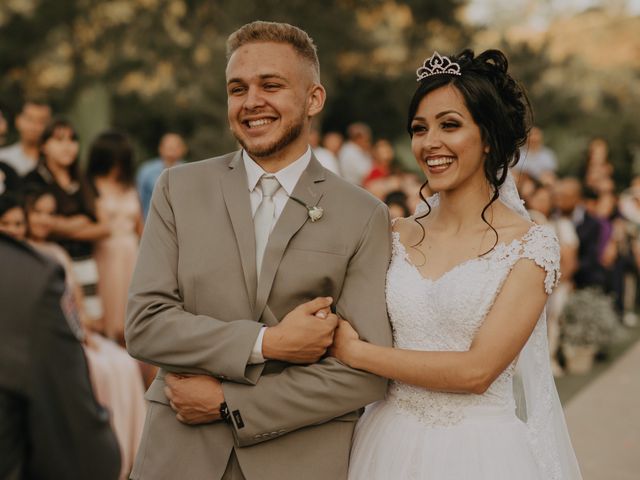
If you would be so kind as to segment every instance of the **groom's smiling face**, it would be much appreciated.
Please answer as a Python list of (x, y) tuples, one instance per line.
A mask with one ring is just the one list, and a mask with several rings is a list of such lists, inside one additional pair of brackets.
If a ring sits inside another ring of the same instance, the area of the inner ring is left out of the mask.
[[(313, 73), (308, 62), (299, 55), (291, 45), (284, 43), (262, 42), (244, 44), (234, 52), (230, 58), (226, 69), (229, 125), (234, 135), (250, 156), (262, 164), (272, 159), (292, 161), (302, 155), (307, 149), (310, 118), (321, 110), (324, 99), (324, 89), (314, 82)], [(323, 91), (319, 102), (318, 88)]]

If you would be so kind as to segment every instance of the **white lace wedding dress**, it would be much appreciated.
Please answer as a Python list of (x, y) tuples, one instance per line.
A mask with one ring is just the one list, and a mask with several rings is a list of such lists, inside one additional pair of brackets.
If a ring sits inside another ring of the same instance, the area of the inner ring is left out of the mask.
[[(386, 399), (368, 408), (358, 424), (352, 449), (349, 480), (400, 480), (419, 479), (442, 480), (550, 480), (580, 479), (580, 475), (571, 446), (548, 364), (544, 314), (520, 356), (501, 374), (483, 395), (436, 392), (392, 381)], [(397, 233), (393, 233), (393, 254), (387, 276), (387, 302), (396, 348), (429, 351), (467, 351), (513, 266), (521, 259), (530, 259), (546, 272), (544, 287), (549, 294), (559, 277), (559, 251), (556, 237), (549, 227), (534, 225), (522, 239), (499, 245), (489, 254), (462, 263), (435, 280), (424, 278), (410, 261)], [(526, 421), (516, 416), (516, 397), (514, 393), (514, 377), (517, 362), (521, 362), (517, 385), (519, 413)]]

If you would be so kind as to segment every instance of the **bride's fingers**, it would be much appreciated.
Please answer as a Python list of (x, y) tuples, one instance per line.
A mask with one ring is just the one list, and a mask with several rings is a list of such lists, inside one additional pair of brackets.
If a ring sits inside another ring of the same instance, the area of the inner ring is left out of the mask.
[(353, 330), (353, 329), (350, 323), (347, 321), (343, 319), (340, 319), (338, 327), (343, 329), (344, 330)]

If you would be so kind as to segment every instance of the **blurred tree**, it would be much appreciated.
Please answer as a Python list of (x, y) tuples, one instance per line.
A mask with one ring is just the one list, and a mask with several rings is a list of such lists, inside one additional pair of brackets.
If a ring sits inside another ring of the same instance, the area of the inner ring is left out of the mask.
[[(256, 19), (283, 21), (297, 25), (309, 32), (319, 47), (323, 80), (330, 94), (326, 117), (340, 127), (353, 120), (364, 119), (386, 135), (395, 136), (403, 131), (405, 105), (413, 88), (411, 69), (432, 47), (431, 40), (442, 48), (460, 44), (464, 31), (455, 13), (464, 0), (441, 1), (340, 0), (309, 2), (302, 0), (263, 0), (259, 2), (240, 2), (228, 0), (13, 0), (0, 4), (0, 103), (12, 116), (26, 97), (36, 96), (48, 99), (58, 112), (73, 113), (76, 120), (85, 123), (95, 119), (95, 126), (78, 125), (80, 131), (92, 133), (105, 122), (129, 132), (149, 155), (154, 152), (160, 135), (167, 130), (177, 130), (187, 137), (193, 158), (202, 158), (224, 152), (235, 146), (226, 123), (226, 94), (224, 86), (225, 42), (227, 35), (243, 24)], [(109, 103), (87, 101), (85, 97), (93, 92), (109, 92)]]
[[(466, 4), (466, 0), (454, 0), (446, 2), (435, 0), (411, 0), (402, 2), (372, 2), (368, 9), (362, 10), (358, 16), (358, 21), (361, 31), (370, 37), (368, 48), (340, 55), (336, 79), (336, 90), (329, 100), (324, 121), (324, 130), (344, 131), (346, 126), (355, 121), (364, 121), (371, 125), (375, 136), (405, 140), (406, 113), (411, 96), (416, 88), (415, 71), (423, 60), (437, 50), (444, 54), (457, 51), (470, 42), (473, 30), (462, 23), (459, 8)], [(413, 165), (413, 158), (407, 162)]]
[[(628, 185), (631, 175), (640, 173), (639, 163), (634, 167), (634, 156), (640, 149), (640, 124), (637, 120), (637, 113), (640, 109), (640, 59), (637, 53), (640, 48), (640, 38), (637, 34), (640, 27), (640, 18), (595, 8), (577, 15), (552, 22), (547, 31), (529, 32), (517, 31), (497, 37), (490, 29), (482, 33), (489, 35), (482, 41), (483, 47), (499, 45), (508, 55), (513, 73), (527, 88), (533, 108), (535, 121), (545, 132), (546, 143), (557, 152), (561, 174), (581, 175), (586, 161), (589, 141), (598, 136), (609, 143), (609, 159), (615, 168), (615, 179), (619, 189)], [(481, 40), (482, 35), (477, 35), (476, 40)]]

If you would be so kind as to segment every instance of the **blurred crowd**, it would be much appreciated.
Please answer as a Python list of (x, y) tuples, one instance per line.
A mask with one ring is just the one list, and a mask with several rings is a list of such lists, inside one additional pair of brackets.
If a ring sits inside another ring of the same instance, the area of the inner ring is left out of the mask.
[[(122, 478), (126, 478), (132, 465), (145, 417), (144, 389), (151, 381), (156, 370), (129, 357), (124, 348), (124, 327), (127, 293), (153, 188), (163, 170), (184, 162), (189, 149), (179, 133), (167, 132), (158, 139), (158, 157), (141, 162), (135, 160), (131, 142), (126, 133), (110, 129), (91, 139), (80, 139), (73, 123), (54, 115), (48, 104), (28, 100), (12, 119), (18, 141), (3, 147), (10, 123), (0, 114), (0, 230), (59, 262), (66, 270), (67, 286), (62, 305), (77, 338), (83, 343), (97, 399), (110, 410), (122, 457)], [(555, 153), (545, 146), (542, 131), (535, 127), (517, 165), (513, 170), (520, 193), (535, 222), (552, 225), (560, 241), (562, 281), (548, 306), (549, 337), (556, 375), (562, 374), (562, 310), (572, 291), (591, 287), (612, 296), (621, 323), (631, 326), (637, 323), (635, 312), (638, 270), (640, 263), (640, 176), (621, 188), (615, 184), (606, 141), (595, 138), (589, 146), (584, 168), (578, 177), (558, 177)], [(311, 146), (317, 159), (329, 170), (366, 189), (388, 205), (391, 217), (406, 217), (415, 211), (423, 183), (422, 174), (402, 168), (390, 139), (377, 138), (364, 122), (349, 125), (345, 133), (313, 131)], [(79, 163), (80, 141), (90, 141), (86, 162)]]
[[(560, 284), (549, 300), (547, 309), (549, 341), (555, 375), (562, 375), (562, 361), (567, 352), (562, 349), (566, 335), (563, 319), (567, 304), (577, 292), (588, 292), (591, 297), (607, 297), (612, 305), (612, 312), (618, 323), (631, 328), (638, 323), (636, 312), (638, 280), (640, 261), (640, 177), (632, 179), (631, 183), (620, 188), (614, 183), (614, 168), (609, 159), (607, 142), (601, 138), (595, 138), (589, 143), (584, 164), (578, 176), (558, 176), (554, 152), (544, 145), (543, 132), (538, 128), (532, 128), (527, 147), (521, 151), (520, 161), (514, 169), (519, 192), (534, 221), (553, 226), (560, 243), (562, 276)], [(577, 342), (585, 344), (589, 342), (586, 326), (582, 338), (578, 335)], [(582, 310), (585, 322), (591, 312)], [(591, 343), (598, 343), (597, 337)]]

